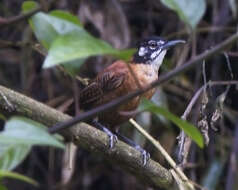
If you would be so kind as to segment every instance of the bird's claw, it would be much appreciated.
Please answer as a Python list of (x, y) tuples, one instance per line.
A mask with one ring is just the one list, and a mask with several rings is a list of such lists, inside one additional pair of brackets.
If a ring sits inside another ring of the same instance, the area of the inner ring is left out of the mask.
[(109, 148), (112, 149), (114, 147), (118, 140), (118, 137), (114, 134), (107, 128), (103, 125), (97, 121), (95, 120), (93, 120), (92, 123), (98, 128), (105, 132), (109, 138)]
[(142, 159), (142, 165), (145, 166), (149, 160), (150, 158), (150, 153), (149, 153), (138, 145), (139, 146), (134, 147), (141, 153)]
[(142, 160), (142, 165), (145, 166), (149, 160), (150, 158), (150, 153), (149, 153), (144, 150), (142, 152), (141, 150)]
[(107, 134), (109, 138), (109, 148), (112, 149), (114, 147), (118, 140), (118, 137), (114, 134), (112, 133), (108, 134), (110, 133)]

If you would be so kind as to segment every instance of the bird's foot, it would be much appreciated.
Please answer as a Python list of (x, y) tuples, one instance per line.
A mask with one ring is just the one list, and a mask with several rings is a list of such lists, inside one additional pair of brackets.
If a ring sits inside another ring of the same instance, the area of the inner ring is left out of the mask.
[(103, 125), (97, 121), (94, 120), (93, 123), (96, 127), (103, 131), (108, 135), (109, 139), (109, 148), (112, 149), (114, 147), (118, 140), (118, 137), (114, 134), (107, 128)]
[(145, 166), (149, 160), (150, 158), (150, 153), (149, 153), (141, 147), (138, 145), (137, 144), (134, 148), (140, 152), (142, 157), (142, 165)]
[(150, 154), (140, 146), (135, 143), (135, 142), (128, 138), (123, 135), (122, 135), (118, 132), (115, 133), (118, 135), (119, 139), (120, 138), (128, 144), (133, 147), (141, 153), (142, 159), (142, 165), (145, 166), (149, 160), (150, 158)]
[(109, 139), (109, 148), (112, 149), (114, 147), (118, 140), (118, 137), (109, 130), (108, 128), (104, 127), (101, 129), (108, 135)]

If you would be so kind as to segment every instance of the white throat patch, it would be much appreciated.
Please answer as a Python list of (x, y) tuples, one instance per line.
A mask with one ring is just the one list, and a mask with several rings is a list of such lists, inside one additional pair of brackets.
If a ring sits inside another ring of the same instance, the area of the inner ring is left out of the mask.
[(152, 53), (150, 57), (151, 57), (152, 60), (160, 54), (161, 50), (160, 48), (159, 50)]
[(152, 62), (151, 64), (154, 68), (157, 72), (158, 71), (160, 67), (163, 62), (164, 56), (165, 56), (167, 51), (165, 50), (161, 51), (163, 52), (159, 51), (159, 53), (157, 52), (155, 52), (152, 54), (151, 55), (151, 59), (152, 57), (152, 56), (154, 53), (156, 53), (153, 58), (156, 57)]

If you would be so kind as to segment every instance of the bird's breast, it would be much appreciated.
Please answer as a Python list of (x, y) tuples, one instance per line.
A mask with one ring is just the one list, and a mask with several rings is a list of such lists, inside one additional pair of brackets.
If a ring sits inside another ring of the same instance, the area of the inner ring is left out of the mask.
[[(131, 69), (130, 70), (126, 64), (124, 68), (123, 65), (121, 69), (125, 74), (125, 78), (122, 84), (115, 90), (107, 94), (101, 103), (105, 103), (112, 100), (122, 96), (124, 96), (132, 92), (141, 88), (147, 87), (149, 85), (154, 81), (158, 79), (158, 73), (150, 66), (152, 65), (138, 64), (130, 64)], [(104, 114), (100, 117), (102, 121), (103, 121), (113, 126), (124, 122), (128, 120), (133, 115), (129, 115), (127, 116), (120, 113), (126, 112), (135, 111), (139, 105), (140, 103), (141, 98), (143, 98), (150, 99), (153, 95), (155, 91), (155, 89), (151, 89), (143, 94), (136, 97), (132, 99), (126, 103), (122, 105), (121, 105), (112, 111), (106, 114)], [(119, 69), (117, 69), (118, 73)]]
[[(151, 84), (153, 82), (158, 79), (158, 73), (154, 71), (151, 65), (141, 64), (130, 64), (131, 70), (130, 72), (129, 70), (126, 78), (122, 86), (118, 89), (120, 94), (124, 95), (136, 90), (140, 88), (144, 88)], [(134, 98), (131, 100), (126, 104), (121, 106), (119, 110), (132, 111), (130, 110), (135, 110), (138, 106), (142, 97), (148, 99), (150, 99), (153, 95), (155, 91), (155, 89), (150, 89), (152, 90), (149, 90), (143, 94)]]

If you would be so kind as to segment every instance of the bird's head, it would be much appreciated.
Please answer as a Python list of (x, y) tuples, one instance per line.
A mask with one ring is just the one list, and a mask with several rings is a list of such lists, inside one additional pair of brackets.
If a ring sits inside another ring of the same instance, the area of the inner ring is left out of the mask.
[(138, 50), (134, 55), (134, 60), (132, 60), (136, 63), (147, 64), (149, 64), (159, 69), (159, 68), (163, 61), (165, 55), (168, 49), (173, 46), (180, 43), (184, 43), (186, 42), (182, 40), (178, 40), (168, 41), (160, 37), (150, 37), (148, 38), (147, 38), (142, 41), (141, 42), (138, 48)]

